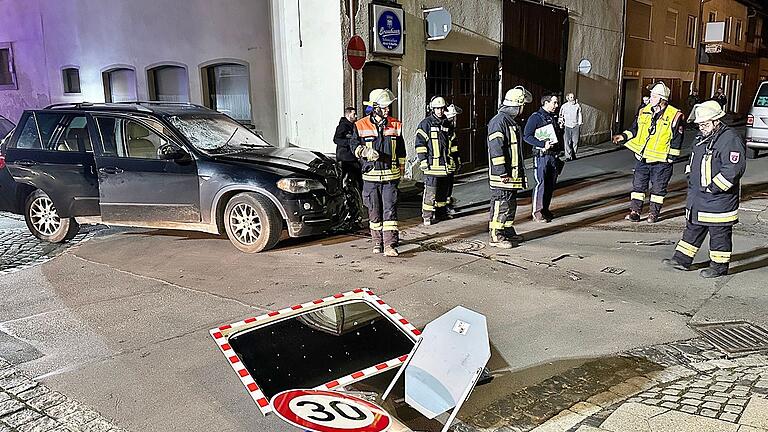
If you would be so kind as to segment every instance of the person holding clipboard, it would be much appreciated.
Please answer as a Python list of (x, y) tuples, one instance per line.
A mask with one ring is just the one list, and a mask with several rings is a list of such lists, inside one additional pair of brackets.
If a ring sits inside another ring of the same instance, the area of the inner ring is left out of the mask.
[(546, 95), (541, 98), (541, 108), (530, 116), (524, 128), (524, 141), (533, 147), (536, 185), (533, 192), (532, 207), (532, 214), (534, 221), (546, 223), (553, 219), (553, 215), (549, 209), (559, 172), (561, 171), (563, 162), (559, 160), (557, 147), (558, 139), (554, 114), (559, 105), (559, 98), (554, 95)]

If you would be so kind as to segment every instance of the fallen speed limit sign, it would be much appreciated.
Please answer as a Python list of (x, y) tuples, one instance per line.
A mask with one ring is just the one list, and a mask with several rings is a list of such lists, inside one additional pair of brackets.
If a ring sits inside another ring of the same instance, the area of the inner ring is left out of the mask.
[(392, 423), (390, 416), (381, 408), (365, 400), (337, 392), (322, 390), (289, 390), (276, 394), (271, 401), (273, 410), (280, 418), (297, 427), (316, 432), (386, 432)]

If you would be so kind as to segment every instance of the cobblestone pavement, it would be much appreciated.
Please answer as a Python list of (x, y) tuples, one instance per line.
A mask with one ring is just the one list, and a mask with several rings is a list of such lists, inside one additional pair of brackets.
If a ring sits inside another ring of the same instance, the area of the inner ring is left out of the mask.
[(19, 372), (7, 361), (0, 359), (0, 432), (119, 432), (123, 431), (97, 412), (77, 402), (30, 379)]
[[(702, 338), (694, 339), (634, 350), (615, 357), (594, 360), (499, 399), (452, 429), (457, 431), (534, 432), (554, 432), (697, 431), (768, 432), (768, 355), (756, 354), (731, 360)], [(650, 418), (657, 418), (657, 427), (648, 426)], [(685, 426), (681, 425), (698, 425), (704, 429)]]
[(59, 255), (68, 249), (79, 244), (88, 239), (97, 231), (104, 227), (98, 226), (82, 226), (78, 235), (70, 241), (65, 243), (49, 243), (41, 241), (32, 235), (26, 227), (22, 216), (6, 213), (0, 213), (0, 218), (4, 222), (0, 228), (0, 274), (7, 274), (41, 264)]

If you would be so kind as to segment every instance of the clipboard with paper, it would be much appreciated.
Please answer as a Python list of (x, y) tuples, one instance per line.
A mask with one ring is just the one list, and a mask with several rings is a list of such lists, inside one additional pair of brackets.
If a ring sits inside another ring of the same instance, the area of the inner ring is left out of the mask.
[(553, 145), (559, 143), (557, 135), (553, 124), (547, 124), (547, 125), (537, 128), (534, 135), (538, 140), (545, 142), (550, 141)]

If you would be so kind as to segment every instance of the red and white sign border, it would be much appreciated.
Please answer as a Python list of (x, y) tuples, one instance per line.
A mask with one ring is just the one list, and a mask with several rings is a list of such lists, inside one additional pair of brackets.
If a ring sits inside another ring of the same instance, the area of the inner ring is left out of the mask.
[[(362, 300), (379, 310), (386, 317), (393, 323), (403, 330), (406, 335), (416, 343), (421, 332), (406, 319), (370, 290), (358, 288), (352, 291), (337, 294), (305, 303), (270, 312), (259, 316), (247, 318), (243, 320), (211, 329), (210, 333), (219, 348), (262, 413), (266, 415), (272, 411), (271, 405), (240, 359), (228, 343), (229, 336), (251, 328), (258, 327), (304, 313), (308, 310), (317, 309), (319, 304), (325, 306), (347, 302), (351, 300)], [(406, 354), (397, 358), (384, 362), (336, 379), (314, 388), (320, 390), (330, 390), (362, 380), (402, 365), (407, 358)]]
[[(303, 389), (296, 389), (282, 391), (273, 397), (273, 400), (279, 396), (294, 393), (300, 393), (308, 394), (315, 393), (322, 396), (331, 396), (348, 401), (352, 401), (365, 407), (375, 414), (379, 414), (371, 425), (375, 429), (383, 431), (388, 431), (393, 423), (392, 416), (383, 409), (377, 405), (360, 398), (345, 394), (321, 389), (301, 390)], [(289, 413), (284, 413), (274, 408), (274, 404), (270, 404), (273, 408), (273, 412), (279, 417), (286, 422), (301, 429), (310, 429), (326, 432), (337, 432), (341, 430), (334, 427), (329, 427), (312, 422), (314, 424), (301, 424), (305, 420), (294, 413), (289, 409)], [(355, 431), (361, 429), (351, 429)]]

